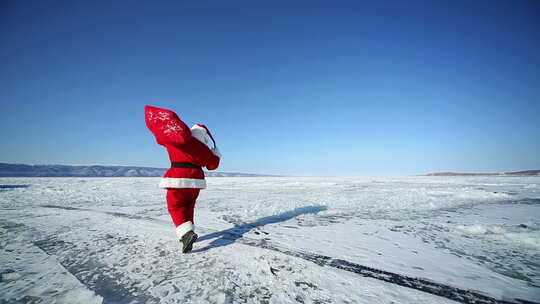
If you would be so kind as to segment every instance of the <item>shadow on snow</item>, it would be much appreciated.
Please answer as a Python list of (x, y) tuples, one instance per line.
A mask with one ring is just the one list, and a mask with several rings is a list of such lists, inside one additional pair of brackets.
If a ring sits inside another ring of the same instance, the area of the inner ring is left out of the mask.
[(212, 233), (199, 237), (197, 242), (217, 238), (205, 247), (198, 249), (192, 251), (195, 252), (202, 252), (212, 248), (215, 248), (232, 244), (238, 239), (243, 237), (244, 234), (254, 229), (267, 225), (286, 221), (305, 214), (315, 214), (328, 209), (326, 206), (305, 206), (307, 207), (302, 207), (276, 215), (264, 217), (252, 222), (239, 225), (225, 230)]

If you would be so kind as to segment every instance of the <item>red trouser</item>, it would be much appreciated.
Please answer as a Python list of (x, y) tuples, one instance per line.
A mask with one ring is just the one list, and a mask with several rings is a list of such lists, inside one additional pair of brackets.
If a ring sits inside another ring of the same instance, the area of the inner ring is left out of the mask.
[(166, 198), (167, 198), (168, 210), (171, 217), (176, 227), (186, 222), (190, 221), (194, 224), (194, 211), (196, 200), (199, 194), (200, 189), (192, 188), (168, 188)]

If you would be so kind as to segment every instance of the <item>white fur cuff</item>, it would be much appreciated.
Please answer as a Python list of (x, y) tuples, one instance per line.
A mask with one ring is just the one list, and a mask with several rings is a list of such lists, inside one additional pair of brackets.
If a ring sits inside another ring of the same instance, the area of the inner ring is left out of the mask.
[(194, 231), (194, 226), (192, 222), (190, 221), (188, 221), (176, 227), (176, 234), (178, 239), (181, 240), (182, 236), (185, 234), (190, 231)]
[(212, 153), (216, 156), (220, 158), (221, 158), (221, 154), (217, 146), (215, 148), (211, 149)]

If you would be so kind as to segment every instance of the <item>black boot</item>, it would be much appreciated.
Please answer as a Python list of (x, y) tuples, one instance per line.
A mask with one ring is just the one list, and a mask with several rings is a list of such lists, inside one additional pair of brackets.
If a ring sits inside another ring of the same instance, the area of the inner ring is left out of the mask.
[(182, 244), (182, 252), (184, 253), (188, 253), (192, 251), (192, 247), (194, 242), (195, 242), (198, 237), (198, 235), (192, 231), (191, 230), (189, 231), (183, 235), (180, 241)]

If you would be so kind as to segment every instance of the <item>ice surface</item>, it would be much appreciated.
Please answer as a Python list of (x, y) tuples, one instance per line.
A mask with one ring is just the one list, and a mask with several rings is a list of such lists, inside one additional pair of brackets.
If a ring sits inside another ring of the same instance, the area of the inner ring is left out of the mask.
[(208, 187), (199, 197), (195, 219), (200, 237), (191, 255), (181, 255), (167, 211), (163, 191), (158, 188), (159, 178), (0, 178), (0, 301), (62, 303), (72, 299), (82, 303), (190, 303), (262, 303), (451, 303), (450, 299), (364, 276), (316, 261), (318, 256), (382, 270), (405, 277), (415, 277), (512, 302), (519, 298), (540, 303), (540, 177), (415, 177), (393, 178), (368, 177), (334, 178), (253, 177), (249, 178), (208, 178)]

